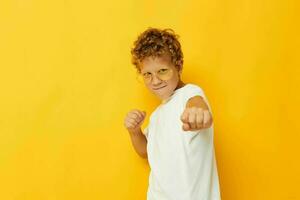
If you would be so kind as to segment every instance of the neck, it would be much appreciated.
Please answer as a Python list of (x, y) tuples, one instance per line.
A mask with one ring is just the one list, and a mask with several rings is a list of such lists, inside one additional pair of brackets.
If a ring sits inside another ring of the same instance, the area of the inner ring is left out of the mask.
[(176, 90), (184, 86), (186, 84), (184, 83), (180, 80), (179, 81), (176, 88), (174, 89)]
[[(186, 85), (187, 84), (183, 83), (180, 79), (177, 85), (177, 86), (174, 91)], [(166, 103), (169, 99), (171, 96), (167, 98), (162, 100), (162, 104)]]

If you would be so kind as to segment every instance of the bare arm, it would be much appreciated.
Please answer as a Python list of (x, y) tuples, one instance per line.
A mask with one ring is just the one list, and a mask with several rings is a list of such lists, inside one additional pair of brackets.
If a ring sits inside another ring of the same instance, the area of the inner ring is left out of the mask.
[(127, 131), (129, 132), (132, 144), (136, 152), (143, 158), (147, 158), (147, 140), (145, 136), (142, 132), (141, 129), (138, 129), (138, 130), (134, 132), (135, 131)]
[(124, 124), (128, 131), (131, 139), (132, 144), (135, 150), (138, 154), (139, 155), (144, 158), (147, 158), (147, 141), (146, 137), (143, 133), (141, 129), (141, 126), (145, 118), (146, 114), (146, 112), (135, 109), (127, 113), (126, 117), (124, 121)]
[(187, 107), (196, 107), (201, 108), (205, 110), (209, 110), (208, 106), (205, 102), (202, 96), (195, 96), (191, 98), (190, 98), (187, 103), (186, 106)]

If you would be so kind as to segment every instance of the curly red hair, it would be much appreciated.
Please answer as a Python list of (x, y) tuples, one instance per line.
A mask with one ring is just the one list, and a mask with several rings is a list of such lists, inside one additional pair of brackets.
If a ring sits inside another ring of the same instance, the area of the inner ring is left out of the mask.
[(171, 58), (171, 61), (178, 70), (181, 70), (183, 66), (183, 54), (181, 49), (181, 45), (178, 40), (179, 36), (171, 29), (164, 29), (152, 28), (150, 27), (139, 35), (137, 39), (134, 43), (134, 47), (131, 50), (132, 60), (132, 64), (134, 64), (139, 73), (141, 69), (139, 65), (142, 62), (144, 58), (152, 56), (152, 57), (156, 57), (168, 54)]

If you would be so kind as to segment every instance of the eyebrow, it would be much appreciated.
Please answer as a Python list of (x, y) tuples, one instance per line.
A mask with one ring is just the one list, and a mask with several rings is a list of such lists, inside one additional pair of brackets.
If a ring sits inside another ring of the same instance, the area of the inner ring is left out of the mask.
[[(160, 67), (157, 71), (158, 71), (162, 69), (169, 69), (169, 67), (163, 66), (164, 67)], [(144, 71), (146, 72), (140, 72), (143, 74), (148, 73), (152, 73), (148, 71)]]

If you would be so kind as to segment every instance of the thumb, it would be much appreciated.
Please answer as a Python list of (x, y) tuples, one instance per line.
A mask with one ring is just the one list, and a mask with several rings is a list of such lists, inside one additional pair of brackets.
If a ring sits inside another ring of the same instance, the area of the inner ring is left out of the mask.
[(188, 110), (184, 110), (184, 112), (182, 114), (180, 118), (183, 123), (186, 123), (188, 119), (188, 114), (189, 116)]
[(185, 132), (186, 131), (190, 130), (190, 127), (188, 123), (183, 123), (182, 128)]

